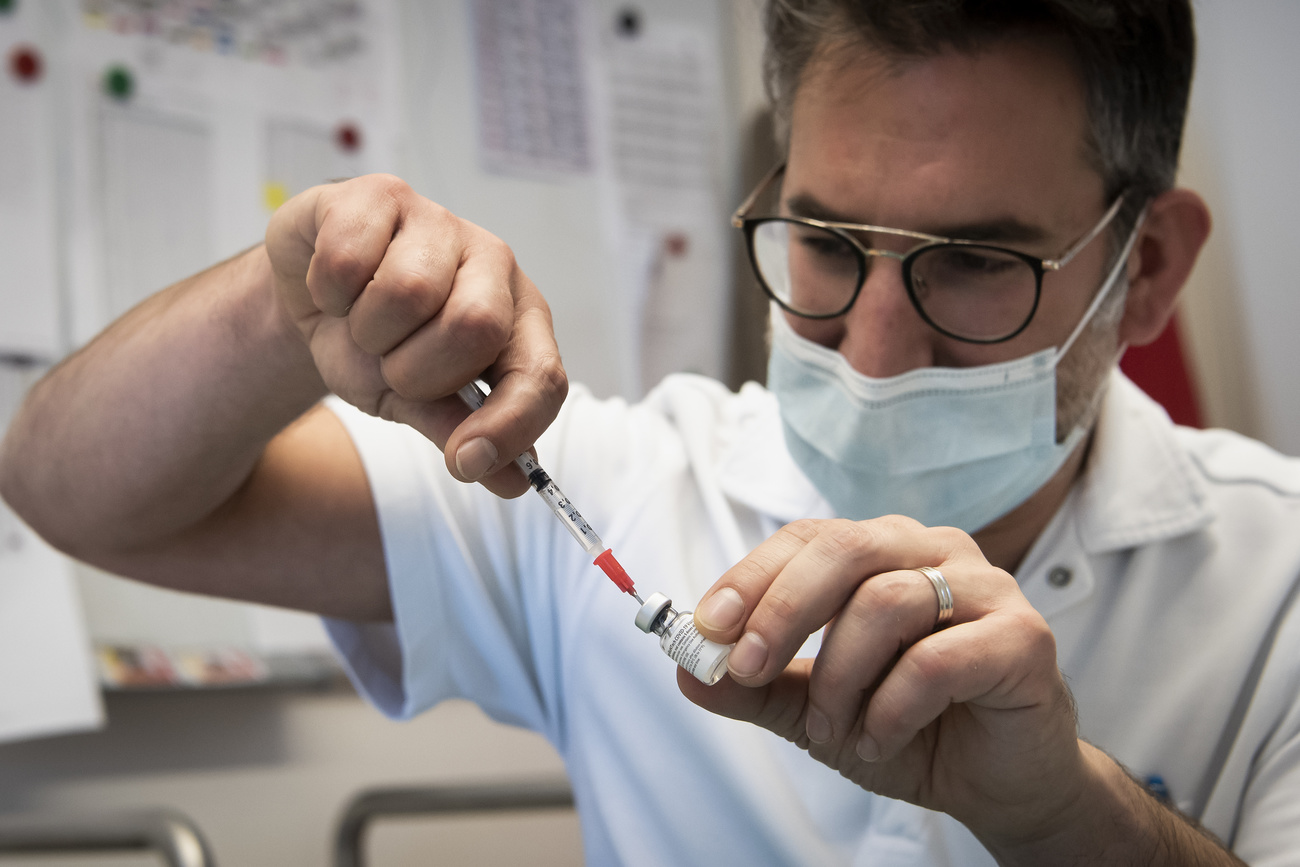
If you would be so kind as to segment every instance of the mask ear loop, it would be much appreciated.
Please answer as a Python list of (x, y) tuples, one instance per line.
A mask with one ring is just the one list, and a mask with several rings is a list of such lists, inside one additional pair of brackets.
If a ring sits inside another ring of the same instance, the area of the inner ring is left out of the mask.
[[(1127, 263), (1146, 214), (1146, 207), (1140, 213), (1134, 228), (1126, 242), (1116, 263), (1079, 323), (1057, 354), (1055, 360), (1058, 364), (1092, 318), (1100, 308)], [(1101, 387), (1097, 388), (1087, 409), (1075, 423), (1074, 429), (1090, 426), (1099, 414), (1102, 401), (1107, 391), (1104, 379)], [(1112, 369), (1118, 365), (1128, 347), (1126, 343), (1119, 346), (1108, 369)]]
[[(1145, 218), (1147, 210), (1144, 206), (1133, 229), (1125, 243), (1115, 264), (1082, 317), (1056, 354), (1055, 361), (1060, 361), (1098, 311), (1113, 288), (1118, 277), (1125, 267)], [(1121, 349), (1120, 356), (1124, 353)]]

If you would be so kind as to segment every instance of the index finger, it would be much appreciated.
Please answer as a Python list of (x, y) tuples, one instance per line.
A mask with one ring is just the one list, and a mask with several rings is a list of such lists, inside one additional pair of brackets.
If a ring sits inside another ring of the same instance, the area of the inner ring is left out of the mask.
[(474, 481), (497, 472), (532, 447), (538, 437), (555, 419), (567, 394), (568, 382), (554, 337), (550, 314), (540, 293), (526, 277), (517, 272), (512, 279), (512, 291), (515, 301), (515, 318), (510, 338), (496, 360), (481, 374), (492, 390), (482, 408), (466, 417), (448, 437), (445, 451), (449, 471), (464, 481)]
[(696, 610), (696, 624), (705, 636), (721, 643), (737, 643), (728, 660), (732, 676), (750, 684), (767, 683), (786, 666), (809, 636), (832, 620), (863, 581), (883, 572), (944, 562), (952, 552), (945, 534), (929, 531), (915, 521), (898, 515), (861, 522), (838, 520), (796, 522), (782, 529), (729, 571), (707, 593)]
[(318, 187), (308, 192), (316, 194), (310, 208), (303, 207), (294, 211), (296, 229), (306, 249), (311, 249), (311, 258), (305, 274), (307, 289), (316, 308), (331, 316), (343, 317), (371, 279), (385, 256), (396, 229), (402, 225), (412, 207), (438, 211), (437, 207), (419, 200), (405, 183), (394, 177), (380, 176)]

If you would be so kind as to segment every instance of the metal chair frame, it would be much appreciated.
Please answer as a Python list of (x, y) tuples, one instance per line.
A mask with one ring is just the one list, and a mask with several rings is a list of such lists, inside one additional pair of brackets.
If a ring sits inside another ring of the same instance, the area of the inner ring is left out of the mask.
[(169, 867), (215, 867), (216, 863), (209, 846), (195, 823), (174, 809), (76, 815), (41, 814), (0, 816), (0, 858), (8, 854), (71, 853), (156, 852), (162, 856)]
[(483, 784), (380, 788), (363, 791), (348, 804), (337, 826), (334, 867), (366, 867), (363, 850), (366, 831), (373, 820), (384, 816), (438, 815), (549, 809), (567, 809), (575, 806), (568, 780), (561, 778), (502, 784)]

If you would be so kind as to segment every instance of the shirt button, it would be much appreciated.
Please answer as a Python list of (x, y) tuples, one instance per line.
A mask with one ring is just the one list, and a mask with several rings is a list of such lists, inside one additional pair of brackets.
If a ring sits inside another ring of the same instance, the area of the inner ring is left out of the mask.
[(1047, 576), (1047, 580), (1050, 585), (1056, 588), (1063, 588), (1067, 586), (1072, 582), (1073, 576), (1072, 570), (1064, 566), (1058, 566), (1051, 569)]

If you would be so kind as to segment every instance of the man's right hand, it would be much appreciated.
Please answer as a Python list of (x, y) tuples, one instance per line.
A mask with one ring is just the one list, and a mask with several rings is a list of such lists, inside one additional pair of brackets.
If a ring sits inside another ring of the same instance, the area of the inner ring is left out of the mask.
[[(444, 450), (449, 471), (464, 481), (480, 481), (498, 495), (515, 496), (527, 489), (522, 475), (511, 468), (514, 457), (526, 451), (557, 414), (567, 392), (567, 382), (555, 342), (549, 310), (539, 291), (518, 267), (511, 251), (501, 240), (420, 196), (395, 176), (375, 175), (313, 188), (291, 199), (273, 215), (265, 238), (279, 302), (306, 340), (316, 365), (330, 390), (367, 413), (410, 425)], [(472, 416), (455, 392), (480, 375), (493, 387), (486, 404)]]

